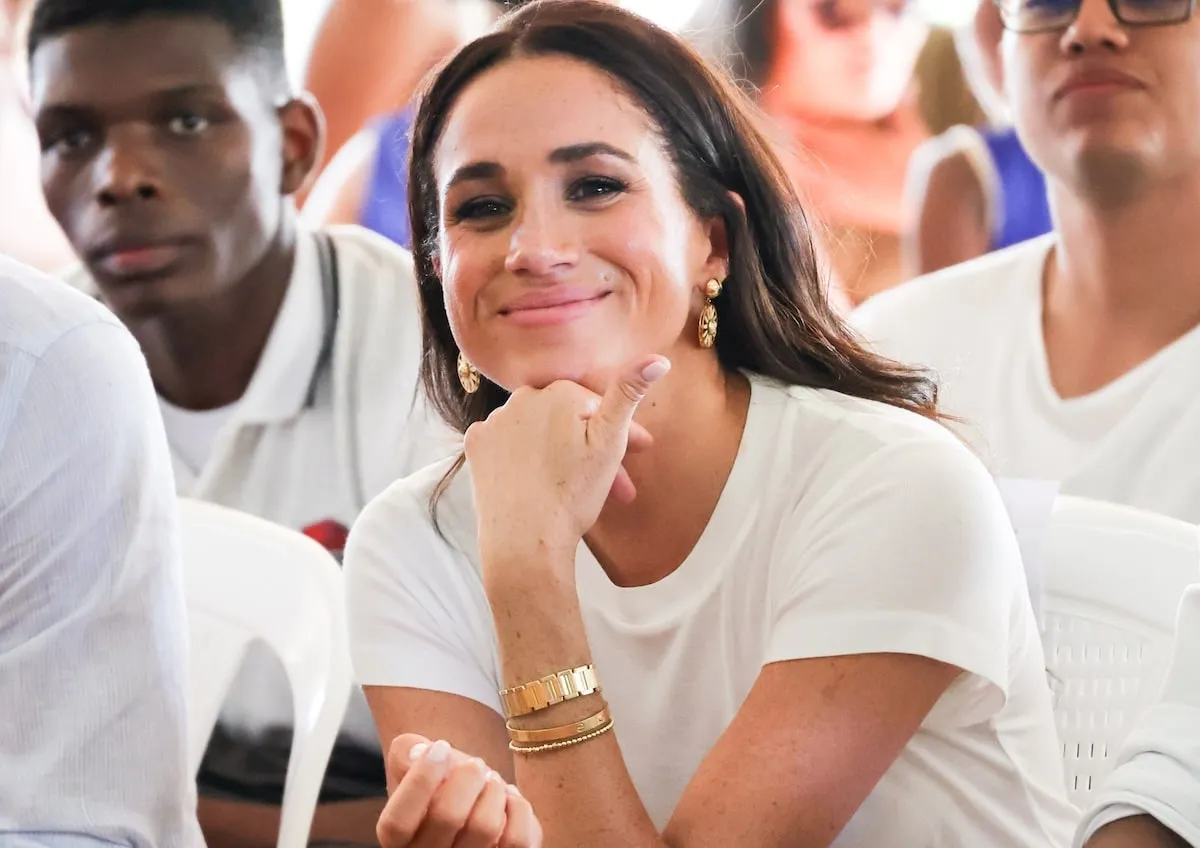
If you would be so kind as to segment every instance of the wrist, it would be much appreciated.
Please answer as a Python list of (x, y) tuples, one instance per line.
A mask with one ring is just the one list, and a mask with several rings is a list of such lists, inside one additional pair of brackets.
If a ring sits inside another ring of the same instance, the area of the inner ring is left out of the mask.
[(514, 548), (506, 545), (501, 547), (481, 547), (480, 552), (484, 590), (494, 607), (497, 602), (551, 602), (558, 596), (575, 597), (575, 546)]

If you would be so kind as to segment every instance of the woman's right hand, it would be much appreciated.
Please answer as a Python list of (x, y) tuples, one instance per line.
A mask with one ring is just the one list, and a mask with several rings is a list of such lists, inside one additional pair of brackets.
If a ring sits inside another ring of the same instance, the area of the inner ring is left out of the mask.
[(445, 741), (433, 742), (414, 734), (403, 734), (394, 740), (387, 756), (388, 785), (393, 788), (378, 824), (377, 835), (382, 848), (542, 848), (542, 830), (528, 801), (479, 759), (470, 757), (454, 749)]

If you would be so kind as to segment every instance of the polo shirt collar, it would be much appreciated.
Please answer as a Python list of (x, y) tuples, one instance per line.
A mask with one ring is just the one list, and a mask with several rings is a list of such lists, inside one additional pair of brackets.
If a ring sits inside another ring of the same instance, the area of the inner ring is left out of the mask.
[(292, 273), (285, 295), (254, 374), (238, 405), (237, 419), (243, 423), (264, 424), (288, 420), (300, 414), (308, 402), (310, 386), (315, 378), (326, 321), (321, 270), (315, 234), (301, 228), (297, 234), (297, 242)]

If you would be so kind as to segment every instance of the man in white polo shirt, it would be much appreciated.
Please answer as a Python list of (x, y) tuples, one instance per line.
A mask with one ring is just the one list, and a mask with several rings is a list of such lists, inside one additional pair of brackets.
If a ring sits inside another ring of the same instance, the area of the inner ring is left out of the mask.
[(944, 411), (964, 419), (959, 427), (999, 476), (1061, 480), (1062, 492), (1124, 503), (1200, 523), (1200, 153), (1200, 19), (1185, 0), (1080, 0), (1054, 3), (1003, 0), (1005, 77), (1019, 135), (1035, 161), (1047, 173), (1056, 233), (906, 284), (865, 304), (852, 319), (883, 355), (933, 369), (942, 382)]
[[(143, 347), (158, 394), (180, 494), (228, 505), (306, 532), (337, 554), (358, 512), (392, 481), (455, 449), (455, 440), (428, 412), (417, 389), (420, 340), (418, 301), (409, 253), (362, 229), (302, 231), (290, 195), (304, 184), (321, 150), (322, 118), (311, 100), (293, 95), (287, 81), (280, 0), (39, 0), (29, 27), (30, 74), (47, 204), (84, 262), (83, 281), (117, 314)], [(293, 713), (283, 667), (263, 649), (248, 656), (201, 770), (201, 822), (211, 843), (234, 839), (273, 842)], [(374, 843), (374, 824), (385, 793), (377, 738), (364, 702), (356, 697), (327, 776), (313, 838)]]
[(1084, 816), (1075, 845), (1088, 848), (1200, 848), (1200, 585), (1195, 585), (1185, 595), (1179, 611), (1174, 655), (1160, 702), (1139, 718), (1121, 751), (1116, 769), (1099, 789), (1092, 809)]
[(195, 818), (195, 786), (187, 764), (185, 698), (186, 640), (177, 512), (167, 448), (144, 358), (127, 330), (100, 304), (12, 260), (0, 257), (0, 846), (69, 848), (120, 845), (135, 848), (193, 848), (202, 844)]

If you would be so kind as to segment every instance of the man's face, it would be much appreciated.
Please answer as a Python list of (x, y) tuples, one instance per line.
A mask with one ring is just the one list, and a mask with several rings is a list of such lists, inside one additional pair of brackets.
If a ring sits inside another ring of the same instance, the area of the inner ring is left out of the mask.
[(1031, 155), (1046, 172), (1069, 183), (1095, 187), (1101, 182), (1116, 183), (1129, 176), (1167, 175), (1200, 166), (1200, 22), (1195, 15), (1185, 23), (1151, 26), (1124, 26), (1115, 17), (1106, 0), (1082, 0), (1075, 22), (1065, 29), (1037, 34), (1006, 33), (1002, 44), (1006, 86), (1018, 130)]
[(307, 174), (304, 159), (319, 142), (319, 118), (312, 122), (312, 138), (295, 139), (282, 105), (271, 101), (280, 94), (259, 57), (236, 44), (232, 34), (218, 22), (194, 17), (140, 19), (125, 24), (89, 26), (48, 39), (39, 46), (30, 63), (33, 103), (42, 149), (42, 181), (48, 205), (114, 310), (123, 315), (149, 317), (184, 302), (204, 299), (241, 280), (260, 261), (279, 228), (286, 193), (296, 190)]

